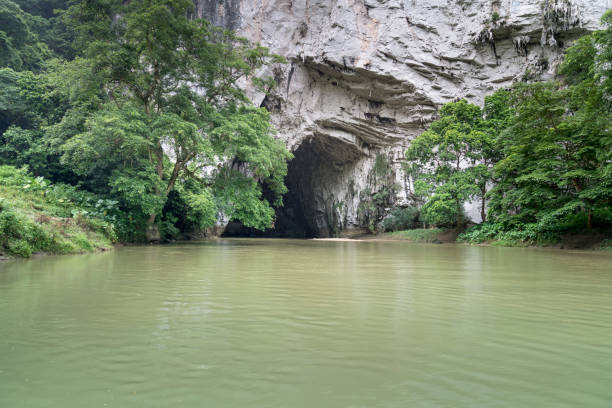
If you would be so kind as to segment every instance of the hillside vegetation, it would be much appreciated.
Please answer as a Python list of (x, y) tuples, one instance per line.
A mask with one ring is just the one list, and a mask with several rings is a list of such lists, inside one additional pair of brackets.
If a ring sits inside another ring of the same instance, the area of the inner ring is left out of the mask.
[(518, 82), (510, 89), (501, 89), (486, 98), (483, 108), (464, 101), (448, 103), (441, 108), (439, 119), (411, 143), (406, 153), (406, 170), (413, 182), (413, 197), (420, 207), (393, 211), (386, 223), (397, 229), (414, 227), (417, 219), (422, 225), (462, 229), (467, 225), (463, 210), (464, 202), (478, 202), (483, 223), (472, 227), (458, 238), (461, 242), (500, 242), (508, 245), (553, 244), (561, 241), (568, 235), (582, 236), (587, 241), (593, 237), (603, 240), (611, 237), (612, 217), (612, 9), (601, 18), (604, 29), (582, 37), (566, 51), (564, 60), (558, 69), (558, 80), (547, 82)]
[(65, 185), (54, 185), (41, 177), (33, 177), (24, 170), (8, 166), (0, 166), (0, 256), (29, 257), (35, 253), (68, 254), (110, 249), (117, 238), (114, 227), (108, 215), (108, 207), (115, 203), (98, 199)]
[[(269, 50), (197, 17), (192, 0), (0, 0), (0, 80), (1, 252), (25, 257), (35, 252), (66, 253), (108, 248), (113, 242), (158, 242), (202, 234), (230, 220), (261, 231), (274, 226), (276, 209), (283, 205), (288, 162), (293, 156), (282, 142), (276, 139), (267, 109), (252, 105), (243, 88), (246, 81), (262, 93), (271, 93), (286, 61)], [(425, 228), (468, 229), (458, 240), (471, 243), (494, 242), (523, 245), (560, 243), (566, 236), (610, 238), (612, 218), (612, 10), (602, 16), (602, 29), (578, 39), (566, 52), (555, 81), (537, 82), (527, 75), (510, 89), (501, 89), (487, 97), (482, 108), (462, 100), (441, 106), (438, 119), (409, 145), (404, 156), (405, 181), (410, 187), (412, 207), (392, 208), (396, 178), (391, 176), (389, 161), (377, 159), (373, 177), (385, 187), (376, 192), (365, 189), (356, 215), (371, 232)], [(471, 227), (463, 211), (464, 202), (477, 202), (483, 223)], [(403, 234), (418, 240), (428, 240), (429, 232)], [(269, 72), (271, 77), (257, 77), (260, 72)]]
[[(75, 0), (43, 0), (0, 0), (0, 164), (28, 169), (30, 175), (71, 193), (70, 204), (46, 201), (19, 189), (19, 183), (3, 187), (5, 213), (11, 217), (37, 222), (42, 231), (58, 228), (57, 236), (71, 237), (86, 227), (89, 239), (95, 240), (96, 228), (81, 225), (97, 218), (74, 216), (68, 211), (92, 211), (85, 198), (113, 205), (106, 211), (113, 216), (114, 233), (121, 242), (146, 242), (176, 239), (195, 232), (200, 233), (215, 225), (221, 216), (232, 219), (261, 230), (273, 226), (275, 207), (281, 206), (288, 161), (292, 157), (282, 142), (275, 139), (267, 110), (253, 106), (239, 84), (249, 81), (262, 92), (268, 92), (276, 85), (273, 79), (253, 76), (265, 66), (285, 63), (284, 59), (230, 32), (196, 17), (192, 0)], [(27, 256), (26, 241), (33, 251), (69, 252), (77, 249), (51, 244), (49, 238), (38, 243), (8, 226), (1, 237), (5, 251)], [(81, 236), (70, 240), (87, 246)]]

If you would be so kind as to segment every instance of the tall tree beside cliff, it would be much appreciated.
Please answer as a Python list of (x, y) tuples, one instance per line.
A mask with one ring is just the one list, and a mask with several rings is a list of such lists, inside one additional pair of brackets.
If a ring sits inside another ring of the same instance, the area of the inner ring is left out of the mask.
[[(251, 46), (233, 33), (213, 26), (201, 19), (188, 19), (194, 10), (191, 0), (144, 0), (122, 1), (82, 0), (70, 7), (65, 16), (77, 34), (76, 48), (82, 50), (82, 58), (76, 61), (89, 70), (89, 89), (104, 91), (100, 106), (88, 120), (84, 131), (72, 137), (65, 145), (64, 163), (71, 166), (81, 175), (107, 174), (109, 183), (127, 206), (146, 214), (148, 238), (155, 239), (158, 235), (157, 221), (170, 193), (181, 180), (200, 180), (203, 169), (221, 163), (231, 162), (242, 171), (228, 169), (215, 173), (225, 181), (209, 184), (219, 186), (217, 196), (222, 198), (224, 212), (248, 225), (259, 228), (270, 227), (273, 221), (273, 210), (263, 197), (257, 181), (268, 183), (278, 205), (286, 189), (283, 183), (290, 155), (282, 144), (274, 139), (267, 112), (251, 106), (243, 91), (238, 86), (238, 81), (250, 78), (259, 67), (271, 61), (281, 61), (262, 47)], [(213, 205), (212, 193), (208, 187), (196, 203)]]
[[(485, 197), (492, 174), (492, 167), (497, 157), (497, 151), (495, 147), (495, 132), (491, 131), (491, 125), (483, 119), (483, 113), (479, 107), (462, 100), (444, 105), (440, 111), (440, 118), (432, 123), (429, 129), (412, 141), (406, 152), (406, 169), (413, 179), (418, 195), (425, 196), (427, 200), (420, 215), (425, 223), (441, 225), (455, 224), (460, 226), (464, 223), (463, 214), (463, 203), (478, 197), (481, 201), (481, 213), (484, 221), (485, 213)], [(488, 107), (490, 119), (496, 118), (502, 114), (494, 110), (503, 98), (499, 95), (489, 101)]]
[(540, 233), (557, 233), (573, 223), (583, 221), (583, 226), (591, 230), (594, 217), (601, 224), (611, 224), (612, 178), (612, 78), (612, 10), (603, 15), (602, 21), (606, 28), (581, 38), (568, 50), (559, 71), (563, 82), (517, 84), (512, 91), (512, 101), (516, 114), (501, 140), (504, 157), (496, 167), (498, 182), (491, 194), (491, 211), (497, 221), (511, 228), (520, 228), (524, 224), (533, 224)]

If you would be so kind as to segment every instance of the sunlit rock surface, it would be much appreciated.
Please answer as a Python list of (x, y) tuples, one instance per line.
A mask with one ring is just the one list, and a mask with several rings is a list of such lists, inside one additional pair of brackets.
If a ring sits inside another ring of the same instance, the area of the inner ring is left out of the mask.
[[(281, 83), (274, 95), (266, 97), (252, 92), (254, 102), (271, 110), (278, 135), (296, 155), (288, 180), (291, 193), (284, 218), (298, 213), (311, 235), (327, 236), (360, 227), (358, 212), (360, 193), (368, 187), (373, 192), (383, 187), (372, 185), (369, 177), (377, 155), (384, 155), (390, 161), (399, 190), (393, 200), (396, 205), (409, 205), (411, 184), (401, 170), (400, 161), (406, 146), (435, 119), (437, 110), (444, 103), (463, 98), (480, 105), (487, 94), (521, 80), (553, 77), (563, 51), (576, 38), (599, 27), (599, 18), (612, 4), (612, 0), (456, 0), (199, 0), (198, 14), (232, 29), (286, 57), (290, 63), (268, 71)], [(471, 219), (479, 221), (477, 209), (467, 206)]]

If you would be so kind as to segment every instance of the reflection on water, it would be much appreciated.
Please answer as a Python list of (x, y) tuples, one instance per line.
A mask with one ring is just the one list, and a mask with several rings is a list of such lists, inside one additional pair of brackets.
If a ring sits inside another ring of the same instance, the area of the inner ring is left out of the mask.
[(493, 407), (610, 407), (612, 402), (612, 257), (608, 254), (521, 249), (409, 244), (400, 242), (340, 242), (283, 240), (231, 240), (157, 247), (130, 247), (103, 254), (54, 257), (0, 264), (0, 407)]

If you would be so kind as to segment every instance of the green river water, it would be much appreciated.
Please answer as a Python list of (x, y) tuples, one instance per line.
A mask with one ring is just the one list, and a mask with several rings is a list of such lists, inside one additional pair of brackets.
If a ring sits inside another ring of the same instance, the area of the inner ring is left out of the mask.
[(612, 258), (611, 254), (530, 249), (408, 244), (403, 242), (347, 242), (291, 240), (223, 239), (206, 243), (124, 248), (101, 254), (56, 257), (0, 263), (0, 407), (222, 407), (612, 407)]

